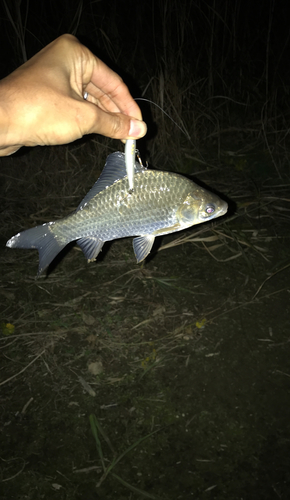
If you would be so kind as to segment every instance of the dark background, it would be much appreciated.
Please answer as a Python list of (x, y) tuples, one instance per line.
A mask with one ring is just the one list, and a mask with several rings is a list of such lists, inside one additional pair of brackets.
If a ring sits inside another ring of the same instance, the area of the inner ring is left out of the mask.
[[(158, 239), (159, 248), (142, 267), (136, 264), (130, 238), (107, 244), (97, 261), (88, 265), (81, 252), (71, 249), (55, 261), (49, 275), (36, 280), (38, 252), (5, 248), (6, 241), (18, 231), (71, 214), (99, 176), (108, 154), (123, 147), (120, 142), (94, 135), (64, 146), (24, 148), (12, 156), (0, 158), (1, 243), (0, 248), (0, 358), (0, 498), (4, 500), (139, 500), (145, 498), (168, 500), (290, 500), (289, 315), (289, 18), (290, 3), (279, 0), (146, 1), (4, 0), (0, 2), (0, 74), (2, 78), (62, 33), (73, 33), (122, 76), (134, 97), (145, 97), (163, 108), (176, 124), (152, 104), (139, 102), (148, 126), (142, 159), (157, 168), (190, 174), (229, 202), (229, 214), (213, 222)], [(109, 440), (99, 433), (106, 465), (128, 451), (99, 487), (95, 486), (102, 476), (101, 460), (88, 419), (94, 413)], [(98, 375), (89, 372), (88, 365), (97, 361), (104, 367)], [(96, 393), (95, 399), (83, 389), (80, 378), (91, 384)]]
[[(146, 1), (118, 0), (94, 1), (86, 0), (82, 2), (74, 0), (26, 1), (2, 0), (0, 13), (1, 17), (0, 43), (1, 47), (0, 76), (4, 76), (55, 38), (66, 32), (72, 33), (121, 74), (136, 95), (145, 91), (147, 97), (155, 99), (159, 105), (164, 105), (166, 81), (170, 80), (172, 88), (171, 96), (182, 95), (182, 112), (193, 113), (197, 90), (201, 100), (209, 99), (207, 106), (212, 106), (211, 100), (221, 95), (235, 99), (243, 99), (251, 113), (261, 111), (262, 106), (266, 104), (268, 113), (284, 105), (289, 93), (289, 2), (270, 0), (255, 2), (244, 0), (230, 1), (152, 0)], [(190, 117), (184, 116), (188, 128)]]

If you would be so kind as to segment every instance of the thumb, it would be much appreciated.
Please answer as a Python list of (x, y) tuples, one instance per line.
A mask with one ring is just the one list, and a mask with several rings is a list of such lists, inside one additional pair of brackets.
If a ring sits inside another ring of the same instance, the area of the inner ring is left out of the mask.
[(91, 125), (86, 133), (96, 133), (115, 139), (138, 139), (144, 136), (148, 130), (145, 122), (121, 113), (112, 113), (104, 111), (93, 104), (87, 103), (83, 105), (90, 106), (92, 112), (91, 121)]

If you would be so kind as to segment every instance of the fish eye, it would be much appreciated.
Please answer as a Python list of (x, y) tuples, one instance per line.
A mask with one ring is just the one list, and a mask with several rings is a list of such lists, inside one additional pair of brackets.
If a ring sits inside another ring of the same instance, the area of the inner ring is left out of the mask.
[(211, 214), (215, 212), (215, 206), (212, 204), (207, 204), (205, 211), (207, 214)]

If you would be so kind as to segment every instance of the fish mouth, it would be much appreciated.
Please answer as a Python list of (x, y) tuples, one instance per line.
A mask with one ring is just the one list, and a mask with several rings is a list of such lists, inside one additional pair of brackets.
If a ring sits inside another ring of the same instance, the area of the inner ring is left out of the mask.
[(228, 206), (227, 202), (224, 202), (222, 207), (220, 209), (217, 214), (217, 216), (221, 216), (225, 214), (225, 212), (226, 214), (228, 210)]

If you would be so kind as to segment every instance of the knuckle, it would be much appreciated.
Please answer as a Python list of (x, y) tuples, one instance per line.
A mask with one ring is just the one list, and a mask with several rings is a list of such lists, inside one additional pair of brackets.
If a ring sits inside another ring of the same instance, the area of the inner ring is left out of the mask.
[(116, 138), (118, 139), (123, 138), (124, 134), (124, 121), (122, 115), (121, 115), (117, 113), (113, 113), (112, 115), (111, 124), (111, 136), (112, 138)]

